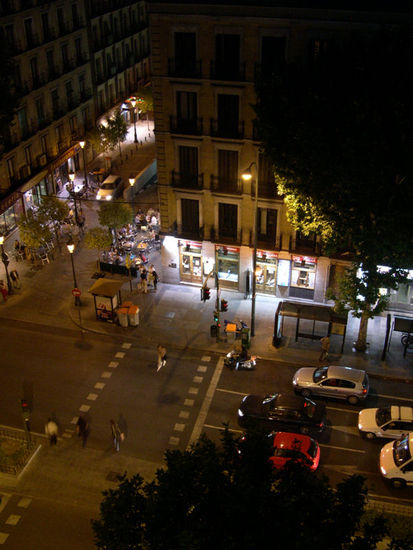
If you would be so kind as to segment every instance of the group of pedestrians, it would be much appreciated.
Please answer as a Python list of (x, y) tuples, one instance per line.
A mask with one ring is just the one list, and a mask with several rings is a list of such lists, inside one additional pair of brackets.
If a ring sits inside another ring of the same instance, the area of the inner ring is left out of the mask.
[(140, 268), (138, 275), (138, 289), (144, 293), (148, 293), (148, 289), (149, 285), (152, 285), (155, 293), (157, 289), (157, 284), (159, 279), (158, 275), (153, 264), (151, 264), (148, 271), (143, 264)]
[[(76, 432), (82, 443), (82, 448), (86, 448), (86, 443), (90, 433), (90, 424), (88, 419), (84, 416), (79, 416), (76, 426)], [(50, 446), (56, 446), (58, 441), (59, 428), (56, 419), (49, 417), (45, 425), (45, 434), (49, 437)], [(124, 441), (125, 435), (121, 430), (117, 422), (116, 423), (112, 418), (109, 423), (110, 425), (110, 433), (113, 445), (115, 451), (119, 452), (121, 442)]]

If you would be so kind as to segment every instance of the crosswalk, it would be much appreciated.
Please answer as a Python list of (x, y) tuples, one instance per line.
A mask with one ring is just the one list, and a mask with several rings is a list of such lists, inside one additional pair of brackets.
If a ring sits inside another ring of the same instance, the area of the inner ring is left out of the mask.
[(27, 510), (32, 502), (31, 498), (8, 493), (0, 492), (0, 545), (5, 544), (9, 537), (13, 536), (13, 532), (20, 524)]

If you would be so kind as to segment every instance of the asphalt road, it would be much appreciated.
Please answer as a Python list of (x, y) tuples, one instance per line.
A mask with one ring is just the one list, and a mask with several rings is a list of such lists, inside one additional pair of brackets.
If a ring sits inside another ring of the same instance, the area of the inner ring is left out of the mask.
[[(224, 367), (222, 357), (193, 350), (178, 351), (168, 348), (168, 365), (156, 373), (156, 342), (149, 348), (140, 346), (136, 341), (121, 341), (102, 336), (87, 334), (81, 338), (79, 331), (44, 327), (28, 323), (8, 323), (1, 319), (0, 349), (7, 349), (0, 371), (0, 424), (21, 428), (20, 398), (28, 399), (32, 405), (32, 432), (43, 433), (47, 417), (54, 413), (59, 423), (61, 438), (56, 449), (45, 446), (41, 456), (29, 470), (16, 490), (0, 489), (5, 495), (0, 511), (0, 547), (5, 534), (4, 548), (34, 550), (51, 548), (89, 550), (94, 548), (90, 519), (97, 516), (102, 490), (108, 488), (108, 480), (94, 473), (94, 466), (106, 462), (114, 471), (121, 472), (128, 460), (137, 458), (155, 466), (161, 464), (165, 448), (184, 449), (204, 431), (212, 440), (218, 440), (225, 422), (237, 433), (242, 433), (237, 422), (237, 410), (242, 397), (249, 393), (269, 393), (275, 391), (292, 391), (291, 382), (295, 367), (285, 363), (259, 360), (257, 370), (252, 372), (231, 371)], [(370, 493), (388, 501), (413, 505), (412, 489), (396, 491), (387, 486), (381, 478), (378, 468), (379, 450), (387, 441), (368, 441), (360, 437), (357, 427), (357, 414), (362, 406), (352, 406), (340, 401), (326, 401), (328, 426), (319, 439), (321, 447), (321, 469), (334, 484), (348, 474), (359, 472), (366, 476)], [(410, 386), (372, 380), (370, 396), (363, 406), (373, 407), (391, 403), (413, 404)], [(79, 441), (74, 435), (74, 422), (82, 409), (89, 419), (91, 430), (86, 449), (82, 449)], [(117, 419), (126, 437), (119, 454), (115, 453), (111, 446), (109, 423), (110, 418)]]

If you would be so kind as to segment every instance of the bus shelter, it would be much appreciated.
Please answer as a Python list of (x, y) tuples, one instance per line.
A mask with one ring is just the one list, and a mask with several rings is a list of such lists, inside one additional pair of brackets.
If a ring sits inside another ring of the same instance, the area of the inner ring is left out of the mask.
[[(274, 322), (273, 347), (280, 347), (282, 341), (284, 330), (284, 322), (286, 318), (290, 318), (295, 319), (295, 342), (299, 337), (317, 340), (322, 336), (335, 334), (342, 336), (341, 354), (343, 352), (348, 318), (348, 312), (341, 314), (335, 312), (333, 308), (329, 306), (306, 304), (285, 300), (279, 302), (275, 315)], [(326, 334), (320, 335), (316, 330), (316, 323), (320, 322), (325, 324)], [(303, 324), (303, 319), (311, 322)]]

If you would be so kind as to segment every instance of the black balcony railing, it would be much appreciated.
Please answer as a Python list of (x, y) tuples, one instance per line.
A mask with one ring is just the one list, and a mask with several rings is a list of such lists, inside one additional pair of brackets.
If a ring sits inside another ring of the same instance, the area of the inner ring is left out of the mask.
[(246, 72), (245, 70), (246, 66), (245, 62), (237, 64), (238, 63), (226, 63), (211, 61), (211, 69), (210, 71), (211, 79), (219, 80), (236, 81), (245, 81), (245, 76)]
[(171, 185), (176, 188), (195, 189), (203, 189), (203, 174), (190, 174), (181, 172), (171, 171)]
[(175, 133), (195, 135), (202, 135), (203, 129), (203, 122), (202, 118), (186, 119), (179, 118), (175, 116), (170, 116), (170, 132)]
[(202, 60), (198, 60), (189, 58), (188, 59), (168, 58), (168, 75), (171, 76), (186, 78), (202, 78)]
[(242, 121), (231, 123), (224, 119), (210, 119), (210, 135), (214, 137), (220, 137), (230, 139), (244, 139), (244, 121)]
[(236, 178), (228, 178), (217, 176), (211, 175), (210, 186), (211, 190), (217, 192), (232, 194), (238, 194), (238, 195), (243, 193), (243, 180)]
[[(259, 197), (264, 198), (278, 200), (282, 200), (282, 196), (278, 194), (278, 190), (275, 181), (259, 181), (258, 192)], [(251, 193), (252, 197), (255, 197), (255, 183), (253, 182), (251, 186)]]

